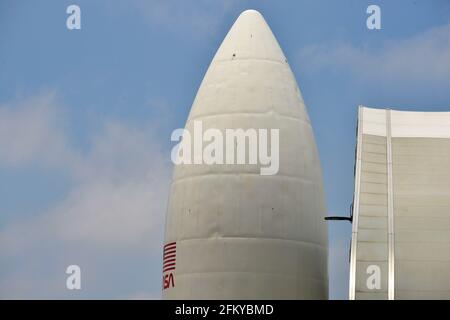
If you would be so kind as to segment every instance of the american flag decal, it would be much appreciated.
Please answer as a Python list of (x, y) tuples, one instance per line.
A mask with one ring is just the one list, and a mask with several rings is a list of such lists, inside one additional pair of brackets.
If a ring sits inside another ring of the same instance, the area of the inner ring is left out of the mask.
[(174, 279), (173, 271), (176, 269), (176, 242), (171, 242), (173, 243), (169, 243), (164, 246), (163, 255), (164, 253), (163, 260), (163, 289), (167, 289), (172, 286), (173, 287), (175, 286)]
[(163, 273), (170, 271), (175, 270), (176, 264), (176, 242), (171, 242), (173, 243), (166, 244), (164, 247), (163, 269)]

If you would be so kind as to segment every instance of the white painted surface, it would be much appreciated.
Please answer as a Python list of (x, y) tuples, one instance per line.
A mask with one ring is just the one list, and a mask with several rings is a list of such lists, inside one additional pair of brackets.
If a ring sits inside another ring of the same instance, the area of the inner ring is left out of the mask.
[[(416, 112), (391, 110), (391, 115), (392, 137), (412, 137), (435, 138), (450, 138), (450, 112)], [(382, 136), (386, 136), (386, 109), (377, 109), (365, 107), (362, 107), (364, 115), (364, 134), (368, 134)]]
[(301, 94), (291, 70), (276, 40), (261, 14), (252, 9), (241, 14), (227, 35), (215, 56), (200, 86), (186, 124), (187, 129), (192, 130), (193, 120), (202, 120), (204, 129), (212, 127), (222, 130), (229, 128), (280, 129), (280, 171), (274, 176), (260, 176), (259, 165), (178, 165), (174, 170), (166, 222), (165, 243), (177, 242), (176, 268), (173, 272), (174, 286), (162, 291), (164, 299), (326, 299), (328, 294), (327, 249), (327, 231), (321, 169), (312, 129)]

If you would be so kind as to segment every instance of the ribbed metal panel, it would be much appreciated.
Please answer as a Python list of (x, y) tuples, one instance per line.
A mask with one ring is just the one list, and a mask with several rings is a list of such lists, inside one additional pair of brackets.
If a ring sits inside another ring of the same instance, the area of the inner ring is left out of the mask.
[[(407, 112), (361, 107), (358, 126), (364, 129), (358, 137), (358, 146), (361, 150), (361, 159), (360, 186), (355, 182), (355, 199), (359, 199), (353, 212), (357, 215), (353, 221), (354, 234), (351, 253), (355, 266), (350, 275), (350, 285), (355, 278), (355, 286), (350, 288), (350, 298), (361, 299), (420, 299), (425, 298), (450, 299), (450, 112), (441, 113)], [(366, 271), (370, 265), (378, 266), (381, 271), (381, 288), (368, 288), (367, 279), (372, 275)]]

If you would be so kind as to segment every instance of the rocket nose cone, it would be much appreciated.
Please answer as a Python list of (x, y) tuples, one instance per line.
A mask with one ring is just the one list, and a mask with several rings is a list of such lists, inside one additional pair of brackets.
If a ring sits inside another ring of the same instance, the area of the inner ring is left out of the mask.
[(223, 61), (241, 59), (262, 59), (283, 62), (287, 61), (276, 39), (261, 13), (253, 9), (249, 9), (241, 13), (226, 36), (212, 61)]
[(248, 9), (244, 11), (240, 14), (240, 16), (245, 15), (257, 15), (261, 17), (262, 17), (262, 14), (258, 11), (254, 9)]
[[(186, 124), (186, 143), (183, 147), (183, 157), (187, 155), (188, 162), (175, 166), (167, 210), (165, 246), (174, 246), (163, 261), (164, 299), (308, 299), (327, 298), (327, 226), (323, 219), (325, 208), (320, 164), (312, 130), (301, 94), (291, 70), (274, 36), (262, 15), (253, 10), (247, 10), (240, 15), (223, 41), (200, 86)], [(270, 154), (270, 165), (264, 164), (261, 155), (268, 159)], [(211, 162), (202, 156), (207, 154), (215, 159)], [(207, 132), (214, 133), (207, 142)], [(251, 159), (256, 152), (256, 161)], [(243, 154), (244, 161), (239, 160)]]

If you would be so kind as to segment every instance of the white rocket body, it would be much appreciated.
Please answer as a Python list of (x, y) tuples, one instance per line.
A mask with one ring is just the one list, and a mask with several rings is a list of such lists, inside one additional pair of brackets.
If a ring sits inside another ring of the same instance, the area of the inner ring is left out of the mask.
[(285, 57), (269, 27), (259, 12), (248, 10), (241, 14), (227, 35), (212, 61), (199, 89), (186, 124), (186, 129), (193, 133), (194, 121), (202, 121), (203, 129), (216, 128), (223, 132), (227, 129), (279, 129), (279, 171), (273, 175), (260, 175), (261, 164), (183, 164), (175, 165), (166, 220), (163, 283), (163, 299), (328, 299), (327, 230), (321, 168), (312, 129), (300, 91)]

